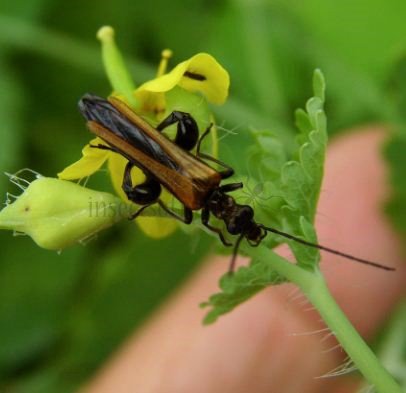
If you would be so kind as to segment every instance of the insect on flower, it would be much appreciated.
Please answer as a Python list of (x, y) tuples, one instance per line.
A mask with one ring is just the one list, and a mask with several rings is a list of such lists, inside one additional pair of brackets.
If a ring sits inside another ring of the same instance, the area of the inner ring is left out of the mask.
[[(201, 220), (203, 225), (217, 234), (225, 246), (233, 246), (224, 236), (222, 229), (209, 224), (211, 215), (224, 222), (226, 229), (229, 234), (238, 236), (234, 246), (230, 267), (230, 272), (233, 271), (239, 246), (244, 237), (251, 246), (258, 246), (269, 232), (308, 246), (329, 252), (351, 260), (386, 270), (395, 269), (374, 262), (356, 257), (300, 238), (254, 221), (254, 209), (248, 205), (237, 203), (229, 193), (243, 187), (242, 182), (221, 185), (222, 181), (232, 176), (235, 172), (230, 166), (200, 151), (202, 141), (210, 132), (212, 123), (199, 138), (199, 132), (196, 122), (189, 113), (174, 111), (155, 128), (135, 113), (123, 102), (113, 96), (107, 100), (87, 93), (79, 102), (79, 110), (85, 118), (89, 129), (106, 143), (91, 146), (95, 148), (108, 150), (119, 154), (128, 160), (123, 177), (122, 188), (129, 200), (142, 206), (129, 218), (134, 219), (146, 208), (157, 203), (171, 216), (187, 224), (192, 223), (193, 211), (201, 210)], [(160, 198), (163, 186), (184, 205), (183, 217), (168, 208)], [(135, 166), (142, 170), (146, 178), (142, 184), (133, 185), (131, 177), (131, 169)], [(169, 140), (161, 131), (173, 124), (177, 124), (177, 133), (174, 141)], [(221, 171), (214, 169), (205, 162), (212, 162), (222, 167)], [(196, 155), (190, 152), (196, 146)]]

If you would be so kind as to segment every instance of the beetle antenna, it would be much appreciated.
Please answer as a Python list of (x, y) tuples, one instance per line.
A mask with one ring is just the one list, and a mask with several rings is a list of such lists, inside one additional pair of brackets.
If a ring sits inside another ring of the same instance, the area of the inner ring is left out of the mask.
[(387, 266), (368, 260), (356, 257), (352, 255), (344, 253), (340, 251), (318, 244), (309, 242), (305, 240), (287, 233), (281, 231), (274, 228), (264, 226), (264, 225), (260, 224), (260, 228), (261, 227), (268, 232), (272, 232), (273, 233), (302, 244), (311, 247), (319, 249), (345, 258), (354, 261), (371, 266), (385, 270), (390, 271), (395, 271), (396, 269), (392, 267)]

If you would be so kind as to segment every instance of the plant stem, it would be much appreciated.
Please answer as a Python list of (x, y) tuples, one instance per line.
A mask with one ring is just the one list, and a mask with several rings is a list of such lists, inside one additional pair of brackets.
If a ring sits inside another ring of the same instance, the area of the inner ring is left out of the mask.
[(301, 288), (301, 289), (318, 311), (327, 325), (334, 333), (339, 342), (368, 382), (380, 393), (403, 393), (400, 387), (389, 373), (379, 362), (375, 355), (349, 321), (332, 296), (325, 282), (323, 277), (319, 271), (311, 272), (287, 261), (281, 257), (260, 245), (253, 253), (262, 260), (267, 260), (273, 269)]
[(342, 346), (364, 376), (375, 388), (377, 392), (386, 393), (400, 393), (402, 392), (400, 387), (389, 373), (381, 364), (367, 344), (362, 339), (333, 298), (321, 274), (318, 271), (315, 275), (315, 279), (311, 286), (306, 284), (301, 287), (303, 291), (308, 297), (311, 302), (317, 309), (325, 322), (332, 330)]

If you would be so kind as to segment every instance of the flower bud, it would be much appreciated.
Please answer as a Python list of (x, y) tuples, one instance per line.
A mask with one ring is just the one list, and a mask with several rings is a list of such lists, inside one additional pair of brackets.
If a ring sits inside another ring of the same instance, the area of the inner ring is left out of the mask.
[(124, 203), (118, 198), (111, 194), (92, 190), (71, 182), (53, 178), (41, 177), (32, 182), (14, 202), (6, 206), (0, 213), (0, 228), (26, 233), (41, 247), (53, 250), (60, 250), (77, 242), (83, 241), (98, 232), (112, 225), (121, 219), (128, 217), (131, 213), (129, 205)]

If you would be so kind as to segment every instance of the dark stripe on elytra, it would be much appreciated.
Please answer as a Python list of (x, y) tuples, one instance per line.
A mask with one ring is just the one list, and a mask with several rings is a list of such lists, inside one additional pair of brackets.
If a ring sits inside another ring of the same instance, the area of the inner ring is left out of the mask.
[(189, 72), (191, 71), (185, 71), (183, 75), (186, 77), (199, 81), (205, 81), (207, 78), (203, 75), (195, 73)]

